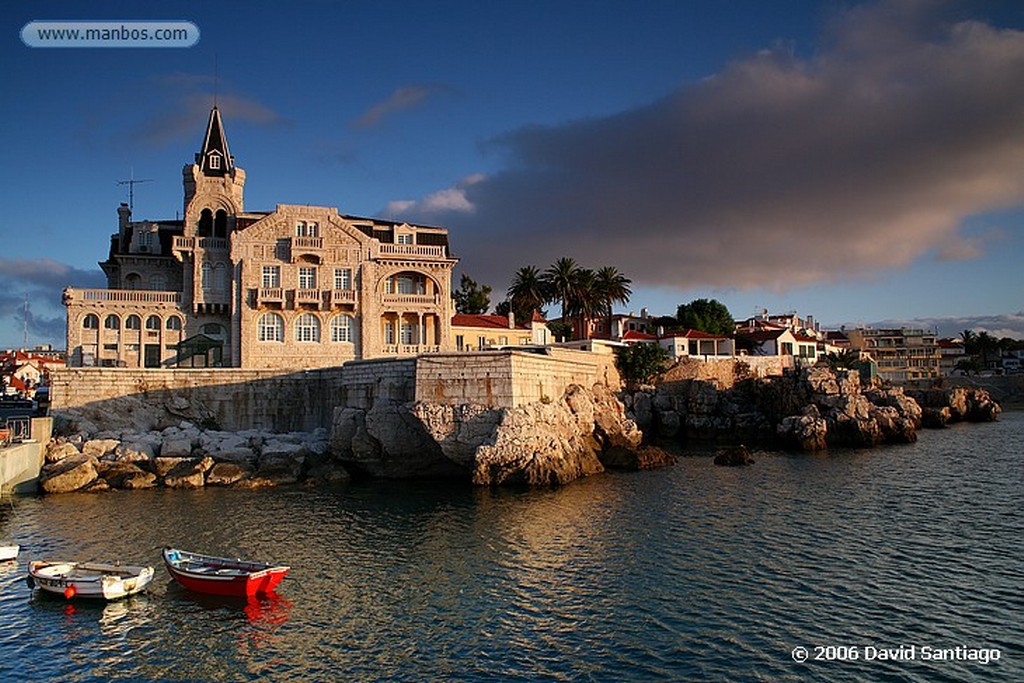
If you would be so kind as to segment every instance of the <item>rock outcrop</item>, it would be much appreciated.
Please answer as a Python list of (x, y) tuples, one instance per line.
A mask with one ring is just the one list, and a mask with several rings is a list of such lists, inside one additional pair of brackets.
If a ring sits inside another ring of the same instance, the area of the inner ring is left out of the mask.
[(930, 391), (927, 395), (905, 393), (902, 389), (878, 385), (862, 386), (859, 374), (853, 371), (836, 373), (818, 366), (776, 376), (759, 379), (739, 373), (730, 374), (731, 385), (720, 377), (681, 372), (674, 375), (683, 378), (661, 383), (656, 389), (633, 394), (625, 399), (630, 414), (645, 433), (664, 439), (702, 442), (757, 443), (813, 452), (835, 447), (870, 447), (885, 443), (915, 442), (918, 428), (936, 426), (959, 420), (992, 421), (999, 413), (999, 406), (980, 390), (955, 389)]
[(1001, 412), (1001, 408), (984, 389), (969, 387), (935, 387), (924, 390), (912, 390), (907, 392), (922, 408), (923, 414), (922, 418), (925, 426), (941, 428), (956, 422), (988, 422), (996, 420)]
[(350, 476), (342, 465), (331, 458), (326, 429), (310, 433), (273, 434), (255, 431), (232, 433), (202, 429), (186, 421), (159, 431), (147, 432), (106, 430), (100, 432), (66, 431), (87, 424), (95, 427), (95, 423), (64, 420), (62, 432), (53, 438), (47, 447), (45, 465), (40, 475), (40, 486), (47, 494), (77, 491), (99, 492), (113, 489), (133, 490), (157, 487), (192, 489), (210, 486), (249, 488), (299, 483), (332, 484), (346, 481)]
[(515, 408), (495, 408), (479, 405), (450, 405), (430, 402), (402, 403), (387, 399), (378, 400), (368, 412), (353, 408), (339, 408), (335, 412), (331, 443), (336, 457), (349, 468), (381, 476), (405, 477), (447, 474), (467, 478), (477, 485), (558, 485), (611, 468), (635, 469), (669, 463), (672, 457), (657, 451), (640, 452), (642, 437), (634, 422), (626, 417), (624, 407), (606, 387), (596, 384), (591, 390), (574, 384), (556, 401), (543, 401)]

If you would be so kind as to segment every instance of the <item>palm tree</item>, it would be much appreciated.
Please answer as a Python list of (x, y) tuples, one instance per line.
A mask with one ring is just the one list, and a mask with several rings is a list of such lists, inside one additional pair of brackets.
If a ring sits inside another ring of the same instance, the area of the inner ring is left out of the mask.
[(543, 273), (543, 278), (549, 290), (548, 295), (554, 300), (560, 300), (561, 306), (561, 316), (564, 321), (570, 313), (570, 306), (574, 296), (574, 291), (577, 285), (579, 267), (575, 260), (569, 257), (561, 257)]
[(998, 348), (998, 341), (986, 331), (982, 331), (976, 335), (975, 341), (978, 351), (981, 355), (981, 362), (984, 369), (988, 369), (988, 355), (989, 351)]
[(977, 336), (971, 329), (966, 329), (961, 332), (960, 336), (963, 343), (965, 354), (972, 355), (976, 352)]
[(610, 336), (613, 304), (619, 303), (624, 305), (628, 302), (632, 292), (630, 288), (631, 280), (626, 277), (613, 266), (603, 266), (596, 273), (596, 286), (601, 297), (604, 309), (603, 313), (607, 316), (608, 331)]
[[(516, 271), (512, 283), (507, 291), (507, 296), (511, 305), (511, 310), (518, 315), (527, 315), (530, 319), (535, 311), (541, 310), (550, 298), (548, 289), (543, 276), (535, 266), (529, 265), (520, 268)], [(528, 319), (521, 321), (528, 323)]]
[(572, 278), (572, 285), (568, 302), (568, 315), (575, 317), (579, 334), (581, 339), (589, 338), (589, 321), (604, 313), (603, 297), (598, 285), (597, 277), (594, 271), (580, 268), (575, 271)]

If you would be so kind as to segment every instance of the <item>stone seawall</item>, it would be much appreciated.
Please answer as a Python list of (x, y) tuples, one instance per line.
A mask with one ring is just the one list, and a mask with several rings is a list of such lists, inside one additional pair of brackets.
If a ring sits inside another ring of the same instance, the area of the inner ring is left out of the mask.
[(230, 431), (254, 429), (282, 432), (307, 431), (330, 426), (335, 407), (348, 407), (368, 410), (380, 399), (400, 402), (429, 401), (447, 405), (471, 404), (497, 408), (510, 408), (559, 398), (568, 386), (602, 384), (617, 391), (620, 381), (612, 358), (576, 351), (554, 350), (544, 354), (508, 350), (491, 352), (436, 354), (404, 358), (389, 358), (351, 361), (340, 367), (287, 373), (279, 370), (79, 368), (58, 369), (52, 377), (52, 409), (55, 415), (84, 412), (101, 429), (105, 428), (102, 412), (138, 413), (156, 409), (151, 417), (138, 416), (136, 429), (153, 429), (165, 418), (160, 411), (200, 424)]
[(446, 405), (479, 405), (491, 408), (515, 408), (537, 402), (551, 402), (559, 399), (568, 386), (577, 385), (590, 387), (598, 383), (617, 391), (621, 382), (612, 356), (560, 349), (548, 349), (545, 354), (511, 350), (426, 355), (418, 358), (415, 370), (415, 400)]
[[(173, 414), (176, 403), (189, 412), (180, 418), (232, 431), (262, 429), (282, 432), (307, 431), (330, 425), (334, 402), (344, 395), (344, 373), (341, 367), (290, 373), (275, 371), (224, 369), (173, 369), (67, 368), (58, 370), (52, 375), (51, 410), (56, 417), (70, 411), (89, 412), (91, 421), (103, 428), (102, 412), (127, 411), (145, 411), (150, 408), (164, 408)], [(137, 399), (132, 403), (125, 403), (126, 398)]]

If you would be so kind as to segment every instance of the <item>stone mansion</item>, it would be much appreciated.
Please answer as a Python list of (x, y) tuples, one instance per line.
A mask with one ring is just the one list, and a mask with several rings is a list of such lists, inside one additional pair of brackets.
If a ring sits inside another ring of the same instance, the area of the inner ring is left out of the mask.
[(107, 277), (107, 289), (66, 289), (68, 365), (73, 366), (143, 367), (233, 367), (257, 369), (297, 369), (334, 366), (353, 359), (408, 355), (450, 349), (452, 315), (451, 274), (457, 260), (450, 255), (447, 229), (339, 214), (335, 208), (280, 204), (273, 212), (249, 212), (243, 207), (244, 173), (231, 156), (219, 110), (214, 106), (196, 163), (184, 166), (184, 219), (134, 222), (128, 204), (118, 208), (118, 232), (111, 236), (109, 256), (100, 265)]

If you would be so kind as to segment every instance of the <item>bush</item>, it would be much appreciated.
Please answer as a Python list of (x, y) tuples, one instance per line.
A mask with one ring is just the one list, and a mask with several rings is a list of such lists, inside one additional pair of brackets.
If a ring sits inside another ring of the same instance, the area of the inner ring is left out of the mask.
[(616, 350), (616, 364), (622, 377), (630, 388), (634, 388), (639, 385), (650, 383), (667, 369), (669, 362), (668, 352), (660, 344), (647, 343), (641, 343)]

